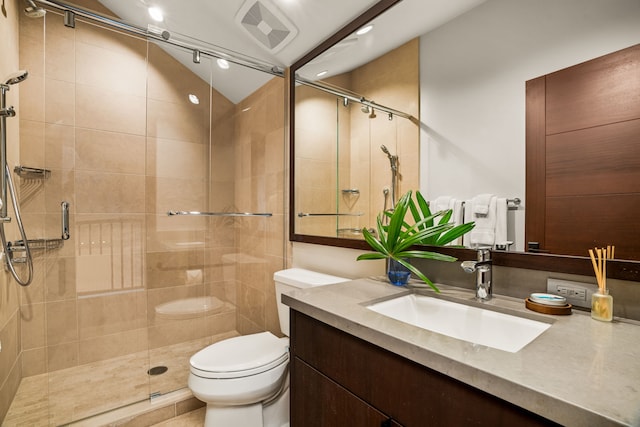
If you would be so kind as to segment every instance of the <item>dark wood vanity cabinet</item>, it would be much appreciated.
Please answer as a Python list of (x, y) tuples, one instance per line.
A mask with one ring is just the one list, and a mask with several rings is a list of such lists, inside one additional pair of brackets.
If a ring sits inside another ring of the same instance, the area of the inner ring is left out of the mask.
[(411, 427), (434, 426), (547, 426), (556, 424), (510, 403), (397, 355), (323, 323), (291, 309), (291, 427), (360, 427), (399, 426)]
[[(296, 373), (292, 380), (292, 390), (296, 390), (296, 398), (292, 400), (292, 409), (295, 408), (295, 416), (292, 425), (309, 427), (332, 426), (347, 426), (351, 427), (380, 426), (396, 427), (401, 425), (396, 423), (388, 416), (381, 412), (298, 358), (293, 358), (292, 363), (292, 371)], [(293, 402), (301, 402), (300, 407)]]

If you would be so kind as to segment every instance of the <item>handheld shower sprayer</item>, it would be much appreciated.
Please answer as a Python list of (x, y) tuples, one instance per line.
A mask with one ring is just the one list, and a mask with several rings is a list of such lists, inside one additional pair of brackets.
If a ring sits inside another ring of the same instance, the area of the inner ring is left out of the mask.
[(394, 171), (397, 171), (397, 162), (398, 158), (397, 155), (392, 155), (389, 151), (385, 145), (381, 145), (380, 147), (382, 151), (386, 154), (390, 162), (391, 169)]
[(20, 70), (15, 73), (11, 74), (7, 79), (5, 83), (5, 85), (13, 85), (21, 82), (25, 80), (28, 76), (28, 71), (24, 70)]
[[(6, 107), (6, 92), (10, 90), (10, 86), (19, 83), (23, 81), (27, 78), (28, 74), (27, 70), (21, 70), (17, 72), (10, 75), (3, 84), (0, 84), (0, 94), (1, 98), (0, 103), (0, 116), (5, 117), (14, 117), (16, 113), (13, 106)], [(0, 178), (0, 183), (2, 181)]]
[[(0, 239), (4, 253), (5, 261), (7, 267), (17, 282), (22, 286), (26, 286), (30, 284), (33, 278), (33, 263), (27, 237), (26, 237), (21, 217), (16, 193), (7, 162), (7, 125), (6, 121), (7, 117), (14, 117), (16, 113), (13, 107), (6, 107), (6, 94), (10, 89), (11, 86), (22, 82), (29, 76), (27, 70), (21, 70), (8, 77), (4, 83), (0, 83)], [(27, 264), (28, 274), (26, 279), (21, 279), (13, 265), (12, 255), (10, 253), (9, 244), (5, 235), (4, 224), (10, 222), (11, 220), (7, 213), (7, 187), (9, 190), (16, 221), (25, 249), (25, 256), (24, 260)]]
[[(384, 144), (380, 146), (382, 152), (386, 154), (390, 162), (391, 172), (392, 176), (391, 189), (391, 208), (395, 209), (396, 196), (397, 182), (398, 177), (397, 173), (398, 169), (398, 155), (392, 155)], [(385, 205), (386, 203), (386, 193), (385, 195)]]
[(7, 107), (6, 95), (11, 86), (23, 82), (28, 76), (28, 71), (24, 70), (20, 70), (8, 76), (4, 83), (0, 85), (0, 116), (2, 120), (1, 124), (0, 141), (0, 199), (4, 203), (0, 208), (0, 221), (7, 217), (7, 182), (5, 176), (5, 170), (7, 162), (6, 143), (6, 117), (14, 117), (16, 113), (13, 106)]

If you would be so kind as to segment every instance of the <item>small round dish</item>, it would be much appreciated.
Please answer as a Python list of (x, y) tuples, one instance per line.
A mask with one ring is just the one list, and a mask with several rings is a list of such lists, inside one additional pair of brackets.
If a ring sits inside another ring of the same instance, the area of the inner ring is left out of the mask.
[(572, 304), (567, 304), (563, 306), (555, 306), (545, 305), (534, 302), (529, 298), (525, 298), (525, 304), (526, 308), (533, 311), (545, 314), (558, 315), (572, 315)]
[(552, 294), (544, 293), (532, 293), (530, 296), (530, 300), (539, 304), (554, 306), (566, 306), (567, 302), (566, 298), (561, 296)]

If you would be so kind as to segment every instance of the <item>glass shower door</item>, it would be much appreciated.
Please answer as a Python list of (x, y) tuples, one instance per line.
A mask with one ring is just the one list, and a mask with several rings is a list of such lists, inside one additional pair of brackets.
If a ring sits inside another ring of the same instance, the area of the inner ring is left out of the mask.
[(205, 212), (209, 210), (209, 191), (211, 136), (211, 112), (213, 103), (210, 78), (212, 58), (202, 57), (199, 63), (194, 65), (195, 73), (173, 58), (184, 56), (189, 57), (191, 52), (174, 47), (148, 43), (148, 62), (146, 196), (147, 202), (146, 209), (147, 313), (151, 395), (165, 394), (185, 387), (189, 371), (189, 357), (211, 342), (207, 324), (210, 315), (228, 310), (223, 301), (211, 296), (206, 290), (206, 248), (211, 223), (206, 217), (188, 216), (168, 216), (168, 211), (194, 211)]

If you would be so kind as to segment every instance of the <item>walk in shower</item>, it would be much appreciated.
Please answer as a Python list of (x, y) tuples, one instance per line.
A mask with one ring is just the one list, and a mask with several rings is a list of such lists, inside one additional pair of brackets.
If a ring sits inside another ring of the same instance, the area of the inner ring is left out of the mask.
[[(61, 248), (32, 248), (34, 276), (30, 286), (20, 288), (16, 315), (20, 344), (11, 372), (0, 378), (3, 396), (16, 393), (3, 421), (9, 425), (61, 425), (187, 387), (189, 356), (210, 343), (235, 335), (278, 329), (272, 274), (284, 266), (284, 82), (282, 76), (233, 63), (227, 73), (256, 73), (263, 83), (242, 99), (231, 98), (215, 79), (220, 72), (208, 45), (198, 42), (199, 49), (147, 38), (77, 14), (72, 16), (57, 8), (48, 8), (46, 15), (35, 18), (19, 14), (19, 66), (30, 74), (13, 95), (20, 97), (15, 122), (19, 129), (19, 151), (8, 158), (18, 158), (22, 166), (45, 169), (50, 173), (38, 179), (14, 175), (25, 228), (30, 238), (60, 234), (60, 201), (70, 202), (70, 237)], [(189, 59), (198, 70), (197, 74), (175, 58)], [(21, 377), (19, 389), (13, 390), (7, 378)], [(171, 35), (172, 39), (190, 40), (187, 36)], [(97, 2), (94, 10), (104, 12)]]

